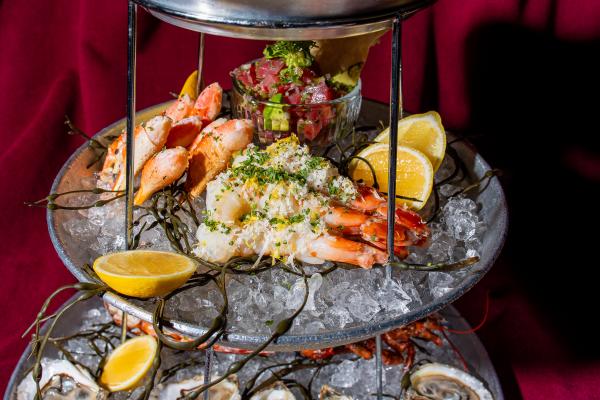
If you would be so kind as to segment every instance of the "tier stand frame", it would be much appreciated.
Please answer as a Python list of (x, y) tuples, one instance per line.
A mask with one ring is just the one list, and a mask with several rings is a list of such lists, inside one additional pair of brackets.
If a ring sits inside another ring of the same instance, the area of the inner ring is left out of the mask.
[[(135, 127), (136, 88), (137, 36), (137, 4), (132, 0), (128, 0), (128, 26), (127, 99), (126, 112), (127, 116), (126, 167), (126, 196), (125, 227), (126, 233), (125, 250), (130, 249), (133, 237), (134, 163), (134, 140), (130, 140), (130, 136)], [(391, 71), (390, 110), (389, 125), (390, 129), (389, 152), (389, 165), (396, 165), (397, 159), (397, 121), (403, 117), (402, 80), (402, 57), (401, 50), (403, 13), (398, 13), (392, 18)], [(388, 223), (395, 220), (395, 195), (388, 195), (387, 211), (388, 231), (387, 250), (389, 263), (395, 261), (394, 248), (394, 222)], [(377, 335), (375, 356), (377, 387), (377, 400), (383, 400), (383, 394), (382, 335)], [(202, 74), (204, 63), (204, 54), (205, 34), (200, 31), (198, 43), (198, 93), (203, 86)], [(206, 349), (206, 356), (204, 378), (204, 384), (210, 381), (213, 358), (213, 349)], [(388, 194), (395, 193), (396, 183), (396, 168), (390, 168), (388, 175)], [(386, 278), (391, 279), (391, 268), (388, 264), (386, 268)], [(208, 400), (209, 391), (205, 391), (203, 398)], [(127, 315), (124, 311), (123, 317), (124, 321)]]

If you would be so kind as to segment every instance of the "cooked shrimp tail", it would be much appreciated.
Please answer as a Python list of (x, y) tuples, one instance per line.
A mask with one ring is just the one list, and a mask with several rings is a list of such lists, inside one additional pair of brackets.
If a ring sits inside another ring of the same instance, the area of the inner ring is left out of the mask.
[(354, 241), (336, 236), (324, 235), (311, 242), (309, 246), (309, 254), (311, 257), (357, 265), (363, 268), (370, 269), (375, 263), (382, 264), (388, 260), (386, 253), (367, 244)]

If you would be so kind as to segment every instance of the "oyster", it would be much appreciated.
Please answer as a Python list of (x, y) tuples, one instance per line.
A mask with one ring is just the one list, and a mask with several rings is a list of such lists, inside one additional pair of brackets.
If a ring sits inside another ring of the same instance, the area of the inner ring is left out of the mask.
[[(203, 375), (197, 375), (195, 377), (181, 381), (164, 384), (159, 384), (152, 392), (150, 396), (150, 400), (175, 400), (181, 398), (192, 389), (204, 384), (204, 379)], [(236, 374), (231, 376), (209, 389), (209, 400), (240, 400), (241, 398), (238, 389), (238, 382)]]
[[(107, 398), (108, 393), (98, 386), (88, 371), (65, 360), (56, 360), (42, 359), (42, 376), (40, 382), (40, 387), (42, 395), (42, 399), (49, 400), (103, 400)], [(16, 400), (30, 400), (34, 398), (36, 393), (36, 386), (31, 371), (20, 383), (17, 388)]]
[(457, 368), (448, 365), (436, 363), (429, 363), (419, 367), (415, 371), (411, 373), (410, 378), (411, 387), (407, 393), (407, 399), (416, 400), (426, 399), (435, 400), (455, 399), (458, 400), (493, 400), (492, 394), (479, 379)]
[(340, 393), (336, 391), (330, 387), (326, 385), (323, 385), (320, 391), (319, 400), (352, 400), (352, 397), (347, 396)]
[(252, 396), (249, 400), (295, 400), (296, 398), (290, 390), (281, 382), (277, 382), (268, 388), (261, 391)]

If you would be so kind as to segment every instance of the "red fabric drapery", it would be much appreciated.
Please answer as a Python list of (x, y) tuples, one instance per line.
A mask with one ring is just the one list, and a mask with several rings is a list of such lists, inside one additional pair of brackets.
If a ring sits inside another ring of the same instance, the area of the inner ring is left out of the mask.
[[(530, 240), (532, 226), (545, 222), (528, 214), (527, 198), (520, 197), (521, 189), (530, 187), (521, 178), (526, 158), (506, 153), (536, 145), (532, 138), (564, 128), (571, 137), (535, 160), (552, 165), (555, 175), (570, 182), (573, 196), (586, 202), (588, 190), (598, 183), (598, 155), (591, 136), (598, 132), (592, 117), (577, 123), (558, 114), (593, 111), (598, 100), (584, 100), (585, 92), (598, 94), (597, 61), (600, 37), (600, 3), (593, 0), (439, 0), (434, 6), (411, 17), (403, 26), (403, 89), (406, 109), (413, 112), (439, 109), (448, 128), (486, 136), (481, 144), (482, 154), (507, 170), (507, 184), (513, 212), (511, 238), (504, 256), (486, 279), (459, 302), (460, 309), (476, 323), (487, 289), (492, 293), (490, 320), (480, 333), (499, 371), (508, 399), (600, 399), (598, 352), (581, 351), (564, 325), (581, 323), (586, 310), (593, 310), (593, 295), (566, 302), (545, 303), (544, 290), (529, 290), (550, 285), (557, 297), (581, 296), (580, 281), (547, 279), (540, 282), (518, 271), (542, 267), (554, 274), (551, 258), (522, 256), (521, 240)], [(0, 136), (0, 181), (2, 185), (0, 215), (2, 289), (0, 293), (4, 331), (0, 338), (0, 390), (4, 388), (27, 339), (20, 338), (44, 299), (59, 285), (74, 281), (56, 255), (49, 239), (43, 210), (24, 208), (23, 201), (44, 197), (61, 165), (81, 143), (80, 138), (67, 136), (62, 122), (66, 113), (86, 132), (93, 133), (125, 115), (126, 75), (126, 1), (94, 2), (82, 0), (24, 1), (6, 0), (0, 3)], [(138, 68), (138, 109), (166, 100), (195, 66), (197, 35), (171, 26), (142, 13), (139, 23)], [(228, 72), (238, 64), (257, 57), (264, 43), (207, 36), (205, 79), (230, 87)], [(386, 102), (389, 96), (390, 34), (373, 48), (363, 75), (364, 96)], [(579, 248), (592, 243), (581, 232), (586, 223), (569, 220), (569, 231), (580, 229)], [(563, 307), (568, 309), (572, 319), (552, 319)], [(540, 249), (539, 254), (553, 254), (560, 250)], [(586, 326), (582, 342), (593, 335)]]

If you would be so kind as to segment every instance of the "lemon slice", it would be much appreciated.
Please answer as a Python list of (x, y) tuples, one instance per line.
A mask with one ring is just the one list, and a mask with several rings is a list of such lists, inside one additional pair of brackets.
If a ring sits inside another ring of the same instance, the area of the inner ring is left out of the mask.
[[(397, 199), (397, 204), (402, 204), (416, 210), (424, 206), (432, 190), (434, 172), (430, 161), (423, 153), (410, 147), (398, 146), (397, 151), (396, 178), (396, 195), (421, 200), (416, 201)], [(374, 169), (375, 175), (381, 191), (387, 193), (388, 189), (389, 151), (388, 144), (378, 143), (370, 146), (361, 151), (358, 156), (368, 161)], [(350, 177), (355, 181), (361, 180), (365, 184), (370, 186), (374, 184), (373, 174), (367, 163), (358, 159), (353, 159), (349, 167)]]
[(156, 339), (151, 336), (146, 335), (127, 340), (120, 345), (108, 356), (99, 382), (105, 387), (112, 392), (132, 389), (140, 383), (151, 367), (157, 351), (158, 347)]
[(117, 292), (134, 297), (145, 298), (165, 295), (184, 284), (190, 277), (196, 269), (197, 265), (193, 260), (183, 255), (169, 252), (144, 250), (134, 250), (113, 253), (102, 256), (95, 260), (93, 268), (100, 279)]
[(185, 82), (181, 90), (179, 97), (180, 97), (186, 94), (192, 99), (196, 99), (197, 97), (198, 70), (194, 70), (188, 77)]
[[(435, 173), (441, 164), (445, 154), (446, 144), (446, 134), (439, 114), (435, 111), (431, 111), (423, 114), (415, 114), (398, 121), (398, 145), (406, 146), (420, 151), (428, 157), (432, 165)], [(376, 142), (389, 143), (389, 126), (374, 139)]]

